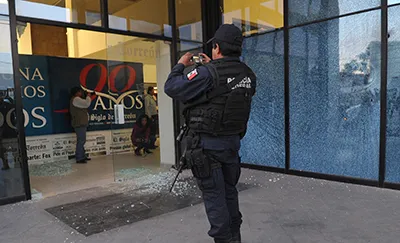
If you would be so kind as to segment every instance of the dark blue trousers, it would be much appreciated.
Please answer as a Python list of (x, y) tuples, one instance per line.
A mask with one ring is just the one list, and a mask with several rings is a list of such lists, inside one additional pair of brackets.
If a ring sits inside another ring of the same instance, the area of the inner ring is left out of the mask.
[(213, 160), (217, 161), (221, 164), (221, 168), (213, 169), (211, 177), (203, 179), (197, 179), (198, 185), (202, 192), (206, 211), (211, 227), (208, 234), (215, 239), (220, 240), (230, 240), (232, 236), (232, 232), (239, 232), (242, 221), (242, 217), (239, 208), (238, 192), (236, 186), (239, 180), (241, 171), (240, 166), (240, 159), (237, 151), (227, 150), (220, 151), (212, 150), (205, 150), (206, 155)]
[(77, 137), (76, 150), (75, 154), (76, 160), (77, 161), (81, 161), (86, 159), (86, 154), (84, 146), (85, 146), (86, 140), (87, 127), (78, 127), (80, 128), (75, 128), (75, 132)]

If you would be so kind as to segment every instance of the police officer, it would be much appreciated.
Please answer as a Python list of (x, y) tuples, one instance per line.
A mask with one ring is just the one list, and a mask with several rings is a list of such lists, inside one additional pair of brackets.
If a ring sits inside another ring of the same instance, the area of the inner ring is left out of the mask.
[(240, 176), (240, 160), (238, 152), (240, 148), (240, 140), (245, 135), (250, 112), (252, 96), (255, 94), (256, 76), (249, 67), (240, 61), (243, 38), (241, 30), (233, 25), (224, 24), (216, 32), (214, 37), (207, 43), (212, 43), (212, 60), (204, 54), (200, 54), (203, 59), (203, 65), (197, 65), (184, 75), (185, 68), (193, 65), (193, 54), (187, 52), (172, 70), (165, 85), (165, 93), (171, 97), (184, 103), (184, 113), (186, 124), (188, 129), (185, 134), (186, 144), (185, 158), (194, 175), (202, 192), (206, 211), (211, 227), (208, 233), (218, 243), (241, 243), (240, 229), (242, 221), (242, 216), (239, 209), (238, 192), (236, 186)]

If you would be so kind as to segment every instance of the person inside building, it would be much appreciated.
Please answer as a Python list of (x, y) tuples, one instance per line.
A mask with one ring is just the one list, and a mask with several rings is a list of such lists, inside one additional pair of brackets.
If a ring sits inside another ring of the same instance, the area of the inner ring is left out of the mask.
[(95, 94), (86, 93), (82, 88), (78, 87), (74, 87), (71, 91), (71, 95), (72, 97), (70, 101), (70, 108), (71, 124), (76, 134), (77, 139), (75, 156), (76, 162), (80, 164), (85, 163), (91, 159), (86, 156), (85, 148), (84, 148), (86, 141), (86, 135), (89, 122), (88, 108), (90, 107), (92, 101), (91, 96)]
[(142, 155), (142, 149), (144, 153), (145, 154), (151, 154), (150, 148), (151, 148), (154, 143), (150, 133), (151, 133), (151, 124), (148, 116), (146, 115), (141, 115), (137, 120), (134, 126), (132, 131), (131, 138), (132, 144), (136, 147), (135, 151), (135, 155), (140, 156)]
[[(145, 96), (145, 110), (146, 114), (151, 120), (151, 126), (150, 124), (152, 138), (155, 138), (158, 134), (159, 125), (158, 124), (158, 112), (157, 103), (155, 99), (155, 91), (154, 87), (150, 86), (147, 90), (147, 94)], [(151, 145), (151, 148), (154, 149), (156, 148), (155, 141), (155, 139), (151, 139), (154, 140), (154, 144)]]
[(216, 32), (214, 38), (207, 43), (212, 43), (212, 61), (206, 54), (201, 54), (203, 65), (197, 65), (185, 75), (185, 68), (193, 65), (193, 54), (187, 53), (181, 57), (178, 63), (172, 70), (167, 80), (164, 88), (167, 95), (184, 103), (184, 115), (187, 127), (184, 131), (186, 143), (185, 156), (186, 164), (192, 171), (202, 191), (206, 211), (211, 227), (208, 233), (216, 243), (241, 243), (240, 229), (242, 222), (242, 216), (239, 209), (238, 192), (236, 187), (240, 174), (240, 160), (239, 155), (240, 141), (245, 135), (251, 107), (252, 97), (255, 93), (256, 83), (256, 76), (248, 66), (240, 61), (243, 39), (241, 30), (234, 25), (224, 24)]

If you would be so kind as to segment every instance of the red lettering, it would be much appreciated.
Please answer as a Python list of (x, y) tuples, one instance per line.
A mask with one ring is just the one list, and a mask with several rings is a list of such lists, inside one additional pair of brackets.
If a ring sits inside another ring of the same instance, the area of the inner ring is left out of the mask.
[[(89, 72), (93, 67), (98, 66), (101, 68), (101, 73), (100, 78), (94, 90), (98, 92), (101, 92), (105, 86), (107, 81), (107, 71), (106, 67), (102, 64), (91, 64), (86, 66), (82, 69), (82, 70), (80, 74), (80, 83), (83, 87), (87, 88), (87, 82), (86, 84), (87, 78), (87, 76)], [(92, 97), (92, 99), (95, 99), (95, 97)]]
[[(131, 89), (131, 88), (134, 84), (136, 79), (136, 72), (134, 68), (130, 66), (126, 65), (120, 65), (118, 66), (110, 72), (109, 82), (110, 90), (113, 92), (118, 93), (118, 92), (122, 93), (127, 91)], [(123, 89), (121, 90), (117, 90), (116, 85), (116, 80), (115, 82), (118, 73), (124, 68), (127, 68), (129, 71), (129, 78), (127, 83)]]
[[(109, 81), (108, 85), (111, 92), (118, 93), (122, 93), (130, 90), (134, 84), (136, 80), (136, 73), (135, 69), (131, 66), (127, 65), (119, 65), (112, 70), (109, 75), (108, 80)], [(83, 68), (80, 74), (80, 84), (87, 89), (92, 89), (87, 87), (87, 77), (89, 73), (94, 67), (98, 66), (101, 70), (101, 74), (94, 91), (98, 92), (102, 92), (105, 87), (107, 83), (107, 68), (102, 64), (89, 64)], [(117, 90), (116, 83), (116, 79), (119, 72), (126, 68), (129, 72), (129, 76), (128, 80), (126, 84), (122, 90)]]

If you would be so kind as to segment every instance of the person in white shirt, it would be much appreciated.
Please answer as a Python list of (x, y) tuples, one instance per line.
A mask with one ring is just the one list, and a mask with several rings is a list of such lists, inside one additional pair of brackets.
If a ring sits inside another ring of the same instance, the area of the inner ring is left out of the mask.
[[(155, 138), (158, 133), (159, 126), (158, 123), (158, 112), (157, 103), (154, 97), (155, 92), (154, 91), (154, 87), (150, 86), (147, 91), (147, 93), (145, 96), (145, 113), (151, 120), (151, 137)], [(152, 144), (152, 149), (156, 148), (155, 144)], [(155, 139), (152, 139), (153, 140), (155, 141)]]

